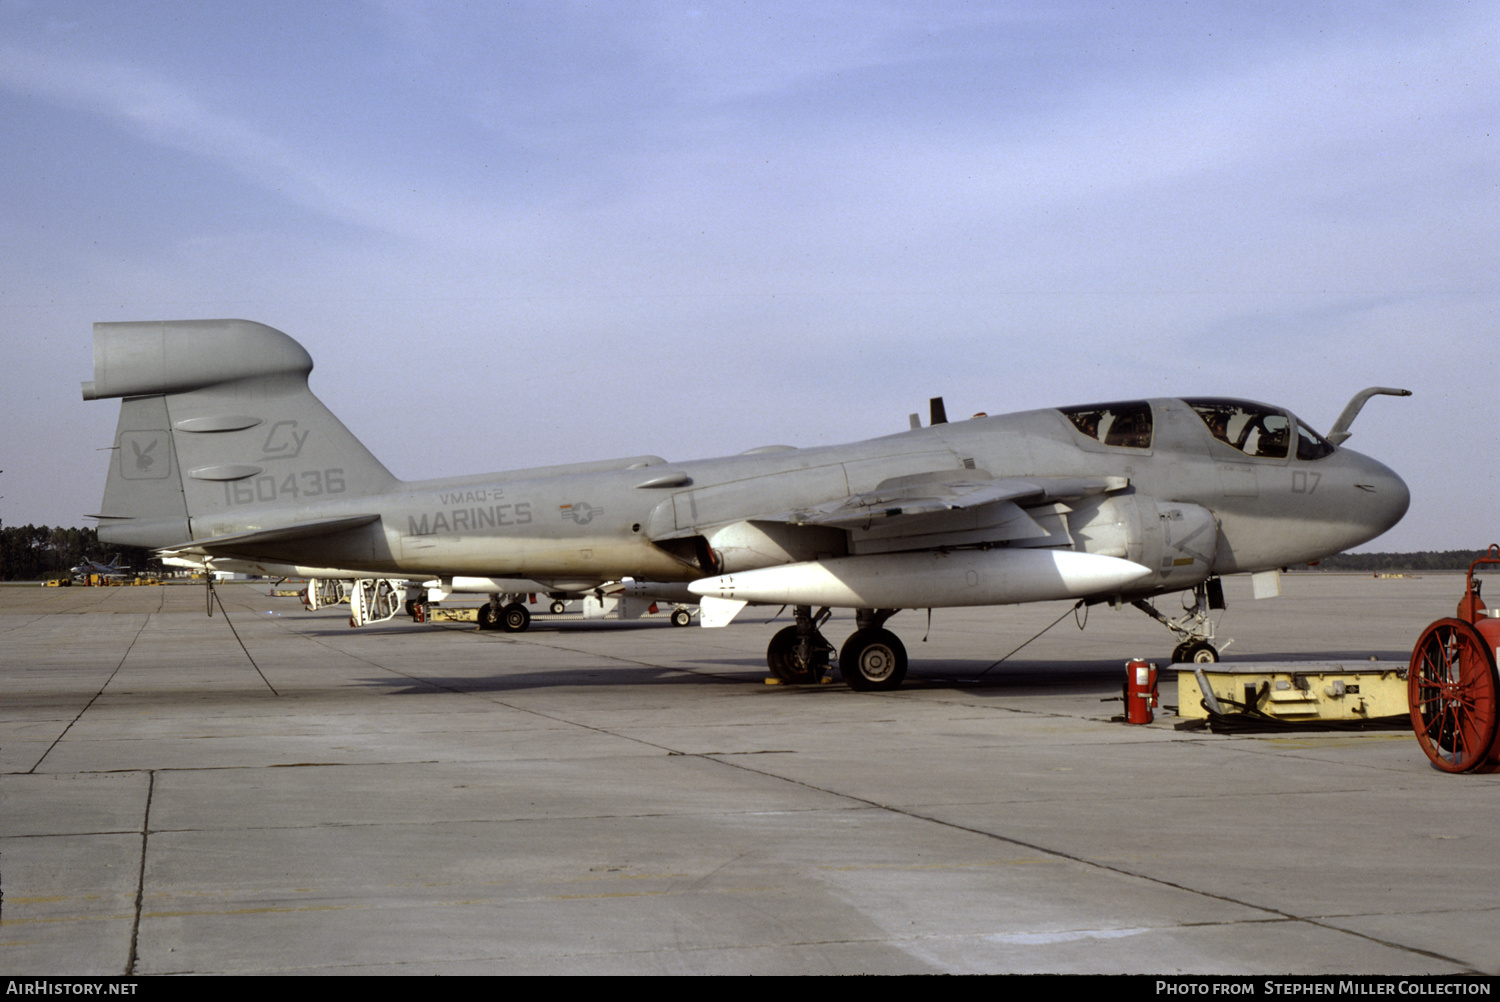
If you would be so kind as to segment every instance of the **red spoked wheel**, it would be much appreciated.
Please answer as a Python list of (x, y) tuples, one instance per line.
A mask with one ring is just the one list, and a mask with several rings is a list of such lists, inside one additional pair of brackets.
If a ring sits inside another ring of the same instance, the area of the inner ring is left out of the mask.
[(1472, 624), (1452, 618), (1433, 622), (1422, 635), (1413, 652), (1408, 674), (1408, 691), (1411, 719), (1416, 736), (1425, 753), (1439, 770), (1456, 773), (1469, 771), (1485, 763), (1495, 740), (1500, 713), (1497, 709), (1497, 675), (1495, 661), (1484, 638)]

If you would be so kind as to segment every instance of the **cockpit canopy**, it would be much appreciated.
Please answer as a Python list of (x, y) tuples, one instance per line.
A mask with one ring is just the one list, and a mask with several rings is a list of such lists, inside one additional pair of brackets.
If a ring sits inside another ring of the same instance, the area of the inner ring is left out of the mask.
[[(1216, 439), (1250, 457), (1285, 460), (1288, 456), (1295, 428), (1295, 455), (1298, 460), (1316, 460), (1333, 453), (1336, 449), (1323, 436), (1286, 411), (1251, 401), (1231, 398), (1183, 397), (1183, 402), (1199, 416)], [(1153, 440), (1153, 412), (1146, 399), (1060, 408), (1061, 412), (1081, 434), (1109, 446), (1139, 449), (1151, 448)]]
[(1297, 432), (1296, 457), (1301, 460), (1315, 460), (1331, 454), (1335, 449), (1321, 435), (1287, 412), (1251, 401), (1227, 398), (1199, 398), (1182, 399), (1202, 420), (1216, 439), (1249, 456), (1276, 459), (1287, 459), (1293, 426)]
[(1153, 415), (1148, 402), (1143, 400), (1095, 404), (1059, 409), (1081, 433), (1106, 445), (1142, 449), (1151, 448), (1153, 432)]

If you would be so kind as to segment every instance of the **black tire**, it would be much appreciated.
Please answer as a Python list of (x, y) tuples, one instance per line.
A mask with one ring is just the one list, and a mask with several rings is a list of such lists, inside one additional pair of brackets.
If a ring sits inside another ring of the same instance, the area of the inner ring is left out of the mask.
[(685, 627), (690, 625), (693, 617), (688, 609), (675, 609), (670, 616), (670, 620), (673, 626), (678, 627)]
[(494, 630), (499, 628), (499, 614), (494, 604), (487, 604), (480, 607), (477, 611), (476, 621), (479, 630)]
[(511, 603), (500, 610), (499, 628), (506, 632), (523, 632), (529, 627), (531, 617), (528, 609), (520, 603)]
[(847, 685), (858, 691), (888, 691), (898, 688), (907, 674), (908, 661), (906, 650), (897, 636), (884, 629), (857, 630), (845, 643), (839, 655), (839, 668)]
[(1207, 664), (1216, 663), (1220, 660), (1219, 653), (1213, 645), (1207, 642), (1201, 641), (1187, 646), (1183, 654), (1182, 663)]
[(774, 635), (767, 649), (767, 663), (771, 674), (783, 682), (790, 684), (813, 684), (819, 681), (828, 663), (828, 650), (818, 643), (809, 659), (799, 658), (797, 654), (798, 643), (797, 628), (789, 625)]
[(1171, 657), (1171, 663), (1176, 664), (1183, 663), (1187, 660), (1186, 655), (1186, 651), (1190, 645), (1187, 641), (1179, 644), (1173, 649)]
[(566, 603), (560, 600), (554, 600), (550, 606), (550, 612), (555, 615), (559, 615), (564, 613), (566, 609)]

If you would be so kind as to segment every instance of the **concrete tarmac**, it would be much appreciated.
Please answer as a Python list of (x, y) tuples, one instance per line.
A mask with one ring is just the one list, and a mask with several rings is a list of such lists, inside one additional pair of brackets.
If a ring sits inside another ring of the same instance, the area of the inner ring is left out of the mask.
[[(1115, 723), (1124, 660), (1139, 653), (1164, 663), (1172, 639), (1137, 611), (1094, 609), (1080, 633), (1066, 604), (933, 612), (904, 612), (890, 622), (913, 656), (910, 681), (896, 693), (858, 694), (839, 684), (800, 688), (764, 684), (770, 610), (752, 610), (724, 630), (540, 616), (520, 636), (400, 620), (352, 631), (340, 609), (310, 613), (262, 583), (220, 586), (226, 616), (205, 617), (202, 587), (0, 588), (0, 972), (11, 975), (216, 973), (555, 974), (655, 973), (856, 974), (1032, 972), (1500, 974), (1500, 778), (1433, 771), (1409, 732), (1225, 736), (1175, 730), (1169, 714), (1144, 727)], [(1251, 602), (1247, 579), (1227, 580), (1226, 660), (1405, 660), (1422, 628), (1457, 605), (1461, 577), (1388, 578), (1309, 573), (1284, 576), (1282, 598)], [(998, 667), (984, 669), (1058, 617), (1059, 623)], [(854, 628), (843, 612), (824, 630), (836, 645)]]

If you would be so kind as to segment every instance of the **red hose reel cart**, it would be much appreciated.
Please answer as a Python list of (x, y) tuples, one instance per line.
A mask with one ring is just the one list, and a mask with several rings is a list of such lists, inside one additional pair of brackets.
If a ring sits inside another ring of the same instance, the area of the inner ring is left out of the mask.
[(1493, 772), (1500, 768), (1500, 743), (1496, 739), (1500, 724), (1500, 675), (1497, 671), (1497, 651), (1500, 647), (1500, 619), (1489, 617), (1474, 579), (1475, 569), (1484, 564), (1500, 564), (1500, 544), (1491, 544), (1485, 556), (1470, 564), (1465, 591), (1454, 618), (1439, 619), (1428, 626), (1414, 648), (1408, 672), (1408, 694), (1412, 724), (1419, 743), (1435, 767), (1446, 772)]

